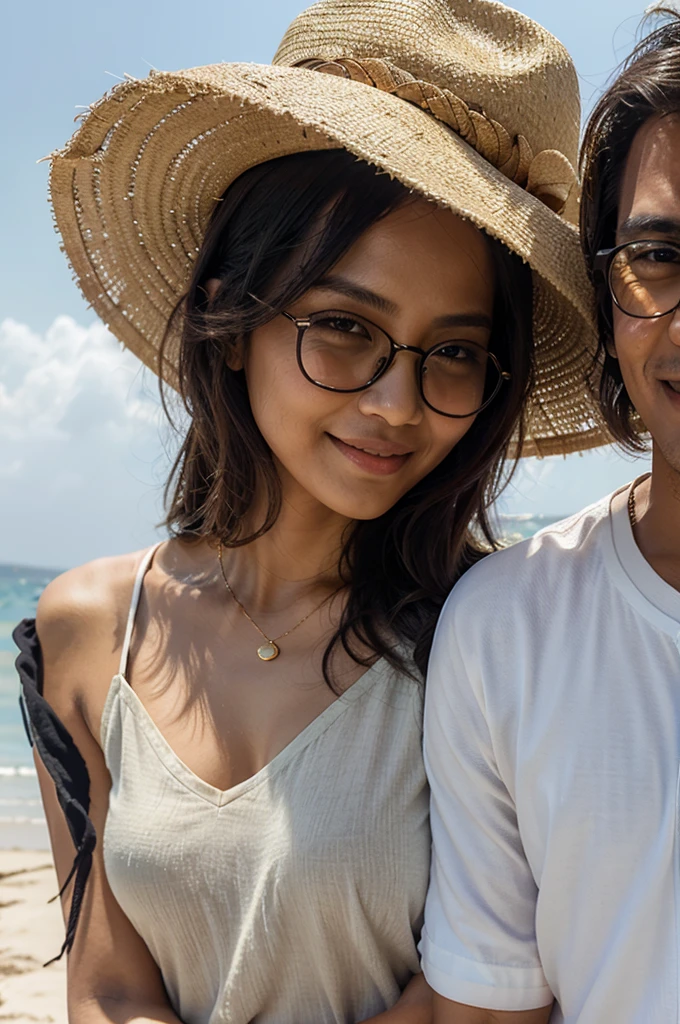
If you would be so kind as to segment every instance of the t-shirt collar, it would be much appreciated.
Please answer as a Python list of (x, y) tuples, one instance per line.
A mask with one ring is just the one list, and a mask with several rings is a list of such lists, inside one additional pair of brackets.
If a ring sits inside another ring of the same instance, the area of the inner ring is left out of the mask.
[(657, 622), (666, 631), (677, 635), (680, 628), (680, 593), (659, 576), (643, 556), (636, 542), (630, 522), (627, 504), (631, 487), (636, 487), (650, 475), (646, 474), (637, 479), (629, 486), (611, 496), (610, 507), (611, 532), (615, 556), (626, 577), (637, 591), (663, 618), (672, 621), (663, 623)]

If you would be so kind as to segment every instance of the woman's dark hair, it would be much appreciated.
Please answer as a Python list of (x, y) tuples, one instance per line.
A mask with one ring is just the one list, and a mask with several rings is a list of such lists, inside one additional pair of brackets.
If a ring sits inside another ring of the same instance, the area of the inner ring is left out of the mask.
[[(178, 311), (182, 323), (179, 356), (180, 393), (191, 420), (167, 487), (167, 525), (179, 537), (214, 537), (226, 547), (245, 545), (265, 533), (276, 522), (281, 502), (280, 485), (272, 455), (253, 418), (243, 371), (229, 369), (228, 357), (235, 344), (295, 302), (336, 263), (368, 227), (409, 199), (409, 192), (401, 184), (340, 149), (287, 156), (257, 166), (240, 176), (225, 192), (208, 229), (186, 297)], [(346, 539), (339, 570), (350, 591), (340, 625), (325, 653), (323, 674), (331, 687), (331, 654), (339, 643), (362, 665), (373, 659), (359, 653), (367, 648), (403, 670), (408, 666), (402, 650), (413, 650), (418, 670), (425, 671), (437, 617), (456, 578), (495, 544), (487, 514), (507, 475), (504, 470), (512, 442), (522, 446), (524, 405), (533, 374), (531, 269), (497, 241), (488, 239), (496, 280), (492, 350), (512, 376), (495, 401), (479, 415), (470, 430), (443, 462), (386, 513), (372, 521), (356, 521)], [(248, 520), (256, 495), (266, 511), (260, 524)], [(204, 287), (211, 277), (221, 280), (219, 291), (208, 299)]]
[(680, 112), (680, 15), (670, 8), (658, 7), (651, 13), (669, 18), (639, 43), (625, 63), (620, 74), (599, 100), (587, 124), (581, 155), (583, 190), (581, 209), (581, 238), (588, 269), (597, 294), (602, 372), (600, 379), (600, 406), (614, 437), (628, 450), (641, 451), (646, 449), (645, 429), (638, 417), (625, 387), (618, 361), (613, 354), (612, 302), (606, 280), (592, 270), (597, 251), (615, 247), (621, 182), (630, 149), (637, 131), (652, 117)]

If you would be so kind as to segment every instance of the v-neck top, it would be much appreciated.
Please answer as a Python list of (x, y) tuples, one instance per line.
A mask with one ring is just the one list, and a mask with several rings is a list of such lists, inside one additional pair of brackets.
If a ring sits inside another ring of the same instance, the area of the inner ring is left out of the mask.
[(417, 949), (428, 878), (430, 845), (427, 786), (421, 750), (422, 686), (379, 661), (324, 711), (260, 772), (224, 792), (200, 779), (172, 750), (125, 677), (127, 652), (142, 581), (152, 550), (140, 568), (119, 672), (112, 681), (102, 719), (101, 742), (112, 783), (103, 840), (106, 877), (117, 900), (158, 964), (173, 1008), (184, 1024), (353, 1024), (391, 1007), (411, 974), (420, 970)]

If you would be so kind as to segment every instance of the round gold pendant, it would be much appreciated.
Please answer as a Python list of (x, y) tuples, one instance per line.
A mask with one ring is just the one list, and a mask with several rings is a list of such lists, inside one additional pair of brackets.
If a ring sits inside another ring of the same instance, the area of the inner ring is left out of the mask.
[(271, 661), (277, 658), (280, 654), (280, 650), (274, 641), (270, 641), (262, 645), (257, 650), (257, 654), (260, 659), (264, 661)]

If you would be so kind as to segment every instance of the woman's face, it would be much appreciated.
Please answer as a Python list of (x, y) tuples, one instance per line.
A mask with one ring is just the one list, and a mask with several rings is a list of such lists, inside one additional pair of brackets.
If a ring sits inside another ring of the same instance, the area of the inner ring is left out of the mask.
[[(438, 414), (423, 403), (418, 384), (417, 355), (399, 351), (388, 371), (367, 390), (353, 393), (329, 392), (306, 380), (296, 362), (296, 326), (281, 315), (252, 333), (244, 354), (244, 365), (252, 411), (260, 431), (275, 456), (286, 500), (307, 498), (350, 520), (367, 520), (381, 516), (442, 461), (471, 427), (475, 416), (457, 420)], [(491, 259), (481, 231), (451, 213), (415, 198), (369, 228), (325, 278), (286, 311), (298, 319), (328, 309), (363, 316), (379, 326), (397, 342), (426, 350), (441, 342), (473, 341), (487, 349), (491, 333), (494, 287)]]

